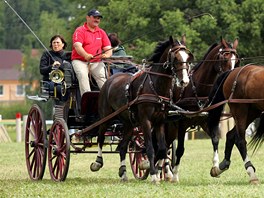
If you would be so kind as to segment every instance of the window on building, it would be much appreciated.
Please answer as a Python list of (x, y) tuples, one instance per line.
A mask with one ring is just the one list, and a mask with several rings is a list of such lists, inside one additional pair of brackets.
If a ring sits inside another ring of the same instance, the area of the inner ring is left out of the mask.
[(17, 85), (16, 94), (16, 95), (20, 96), (24, 96), (25, 94), (25, 86), (23, 85)]
[(4, 94), (3, 90), (4, 91), (3, 85), (0, 85), (0, 95), (3, 95)]

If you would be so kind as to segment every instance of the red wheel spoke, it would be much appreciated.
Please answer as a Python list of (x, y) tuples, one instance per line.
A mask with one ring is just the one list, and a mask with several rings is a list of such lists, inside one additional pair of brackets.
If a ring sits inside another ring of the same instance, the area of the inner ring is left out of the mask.
[(32, 160), (30, 166), (30, 170), (32, 170), (35, 163), (35, 153), (34, 151), (32, 158), (31, 157)]
[(46, 132), (46, 128), (44, 116), (41, 110), (38, 105), (34, 104), (31, 108), (28, 114), (28, 117), (25, 130), (25, 148), (26, 162), (29, 175), (32, 180), (38, 180), (42, 179), (44, 174), (46, 162), (46, 157), (47, 149), (44, 144), (47, 135)]
[(68, 132), (68, 128), (66, 122), (62, 119), (58, 119), (56, 120), (55, 120), (52, 126), (50, 131), (49, 142), (48, 156), (49, 160), (48, 159), (51, 178), (56, 181), (64, 181), (66, 178), (69, 166), (70, 152), (70, 141)]
[(29, 126), (27, 129), (31, 135), (33, 137), (34, 137), (35, 140), (35, 133), (33, 132), (36, 132), (31, 130), (33, 129)]

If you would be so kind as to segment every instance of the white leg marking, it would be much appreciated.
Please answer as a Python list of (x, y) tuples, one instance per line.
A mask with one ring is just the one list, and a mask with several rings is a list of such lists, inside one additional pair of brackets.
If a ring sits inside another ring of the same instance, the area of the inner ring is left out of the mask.
[(124, 160), (122, 160), (120, 165), (123, 166), (121, 165), (126, 165), (126, 161)]
[(161, 168), (163, 167), (164, 159), (161, 159), (159, 160), (157, 166), (158, 164), (158, 169), (157, 174), (156, 174), (158, 179), (160, 180), (162, 172), (162, 171), (163, 170), (159, 168), (161, 167)]
[(151, 179), (151, 182), (155, 184), (159, 184), (160, 180), (155, 173), (154, 175), (150, 175)]
[(167, 159), (169, 158), (165, 159), (165, 163), (168, 165), (165, 165), (165, 180), (168, 181), (172, 181), (173, 175), (172, 171), (171, 171), (169, 163), (169, 159)]
[(179, 165), (177, 166), (175, 166), (172, 171), (173, 173), (172, 183), (173, 182), (179, 182)]
[(218, 151), (215, 151), (213, 155), (213, 167), (219, 167), (219, 158)]
[[(250, 179), (250, 183), (255, 184), (259, 184), (259, 181), (252, 166), (250, 166), (246, 169), (248, 176), (249, 174)], [(247, 156), (244, 161), (244, 165), (245, 164), (249, 161), (250, 161), (248, 156)]]

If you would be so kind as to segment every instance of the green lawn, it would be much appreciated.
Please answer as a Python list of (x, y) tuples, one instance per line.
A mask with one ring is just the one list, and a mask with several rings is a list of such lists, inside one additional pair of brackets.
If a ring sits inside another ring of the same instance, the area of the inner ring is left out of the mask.
[[(54, 182), (50, 179), (48, 167), (46, 167), (46, 171), (43, 180), (35, 182), (29, 179), (25, 163), (24, 150), (24, 143), (0, 143), (0, 197), (101, 197), (177, 197), (217, 197), (221, 198), (226, 197), (264, 197), (264, 191), (263, 184), (255, 186), (248, 183), (248, 177), (241, 159), (236, 148), (233, 151), (232, 161), (230, 169), (223, 174), (220, 178), (212, 178), (209, 174), (212, 162), (212, 148), (209, 138), (202, 140), (190, 140), (186, 141), (185, 155), (182, 160), (182, 165), (180, 171), (180, 184), (163, 182), (159, 185), (150, 184), (150, 178), (143, 181), (138, 181), (133, 176), (129, 164), (129, 159), (127, 162), (129, 181), (125, 183), (120, 182), (118, 175), (119, 161), (119, 156), (116, 154), (104, 154), (104, 167), (97, 173), (91, 172), (89, 168), (90, 164), (95, 158), (96, 154), (72, 154), (69, 172), (65, 182), (58, 183)], [(264, 148), (261, 148), (251, 159), (257, 170), (258, 176), (261, 181), (264, 176), (263, 162), (264, 158)], [(222, 161), (224, 143), (221, 139), (220, 152), (220, 158)]]

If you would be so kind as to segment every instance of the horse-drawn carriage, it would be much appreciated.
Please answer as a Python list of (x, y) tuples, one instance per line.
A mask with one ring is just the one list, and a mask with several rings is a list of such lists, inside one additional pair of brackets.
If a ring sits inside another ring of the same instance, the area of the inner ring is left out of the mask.
[[(40, 96), (28, 96), (29, 99), (46, 102), (50, 99), (54, 100), (53, 115), (53, 123), (50, 129), (46, 130), (46, 122), (44, 114), (41, 108), (36, 103), (32, 106), (29, 112), (25, 132), (25, 146), (26, 162), (29, 175), (32, 180), (39, 180), (43, 177), (47, 159), (51, 177), (54, 181), (62, 181), (66, 179), (70, 161), (70, 153), (94, 153), (94, 151), (89, 151), (89, 148), (97, 144), (96, 139), (98, 127), (94, 127), (85, 134), (81, 131), (99, 120), (98, 113), (98, 99), (99, 93), (98, 89), (94, 86), (95, 91), (85, 93), (82, 98), (80, 96), (78, 82), (75, 76), (73, 69), (70, 64), (65, 63), (69, 65), (62, 70), (54, 68), (50, 74), (50, 82), (41, 81), (41, 92)], [(136, 178), (143, 179), (148, 177), (148, 170), (139, 169), (139, 162), (145, 158), (143, 155), (144, 145), (141, 131), (135, 127), (134, 134), (129, 147), (130, 158), (132, 171)], [(132, 62), (132, 57), (128, 56), (126, 57), (118, 57), (105, 60), (108, 70), (111, 74), (119, 72), (134, 72), (138, 70), (137, 65)], [(122, 123), (116, 119), (107, 129), (106, 134), (111, 150), (104, 153), (117, 153), (113, 146), (117, 145), (121, 138), (121, 134), (123, 129)]]
[[(184, 136), (187, 128), (194, 125), (200, 125), (206, 128), (204, 116), (196, 115), (204, 110), (202, 100), (208, 97), (212, 85), (218, 74), (235, 66), (237, 40), (232, 47), (223, 40), (218, 44), (214, 44), (210, 47), (203, 60), (194, 67), (188, 74), (189, 64), (192, 60), (192, 55), (185, 45), (178, 41), (174, 43), (171, 39), (157, 47), (151, 59), (152, 63), (147, 67), (133, 75), (125, 73), (112, 75), (106, 82), (100, 91), (87, 92), (81, 98), (78, 92), (78, 83), (70, 74), (69, 78), (65, 70), (65, 77), (61, 79), (59, 71), (54, 71), (51, 76), (56, 86), (52, 85), (52, 89), (42, 90), (55, 100), (54, 111), (54, 120), (50, 129), (46, 131), (45, 119), (41, 109), (37, 105), (33, 105), (29, 113), (25, 131), (26, 161), (29, 175), (31, 179), (36, 180), (42, 179), (44, 173), (47, 156), (51, 176), (54, 181), (62, 181), (66, 179), (70, 158), (70, 153), (89, 153), (88, 148), (98, 144), (98, 154), (95, 162), (91, 164), (91, 171), (97, 171), (103, 166), (102, 153), (102, 146), (107, 135), (111, 145), (118, 144), (118, 150), (121, 159), (119, 175), (123, 180), (127, 180), (124, 160), (126, 152), (129, 151), (130, 163), (134, 177), (145, 180), (150, 172), (152, 182), (158, 182), (158, 176), (162, 167), (165, 173), (173, 168), (171, 174), (172, 180), (179, 181), (179, 166), (184, 148)], [(216, 136), (211, 136), (214, 147), (214, 167), (219, 161), (217, 152), (218, 140)], [(74, 137), (81, 139), (82, 143), (73, 141)], [(178, 147), (172, 142), (178, 137)], [(47, 97), (38, 97), (34, 99), (47, 100)], [(167, 151), (173, 147), (170, 157)], [(118, 151), (112, 150), (104, 153), (114, 153)], [(144, 166), (147, 159), (149, 164)], [(72, 74), (71, 69), (67, 73)], [(155, 170), (158, 164), (158, 171)], [(168, 112), (172, 112), (171, 117)], [(107, 62), (111, 65), (112, 61)]]
[[(53, 121), (51, 128), (47, 131), (43, 112), (35, 103), (29, 111), (25, 132), (25, 146), (26, 162), (29, 175), (31, 179), (36, 180), (42, 179), (45, 169), (46, 160), (48, 157), (48, 165), (52, 179), (56, 181), (62, 181), (66, 179), (70, 160), (70, 153), (88, 153), (87, 148), (97, 144), (98, 134), (98, 127), (104, 125), (107, 121), (107, 126), (101, 134), (110, 137), (110, 144), (116, 143), (121, 144), (112, 140), (113, 138), (122, 140), (126, 131), (123, 127), (124, 122), (120, 122), (116, 117), (125, 112), (130, 112), (132, 105), (137, 107), (137, 102), (140, 105), (151, 104), (149, 108), (154, 104), (156, 109), (162, 109), (162, 113), (166, 113), (163, 108), (169, 104), (168, 99), (168, 90), (172, 84), (172, 80), (179, 85), (187, 85), (188, 77), (187, 77), (189, 66), (187, 62), (192, 55), (186, 47), (178, 41), (174, 43), (172, 38), (158, 46), (152, 58), (151, 67), (145, 69), (138, 72), (134, 75), (120, 72), (110, 77), (119, 78), (123, 74), (125, 80), (132, 79), (134, 87), (137, 88), (136, 93), (136, 97), (131, 101), (127, 102), (127, 85), (123, 83), (119, 84), (125, 87), (114, 95), (117, 99), (122, 97), (122, 90), (125, 98), (125, 105), (117, 108), (114, 112), (109, 115), (103, 116), (99, 119), (98, 110), (106, 108), (98, 105), (99, 90), (85, 93), (81, 98), (78, 90), (78, 84), (71, 67), (64, 67), (64, 73), (58, 70), (51, 72), (50, 77), (52, 81), (51, 85), (43, 85), (47, 82), (43, 82), (41, 97), (28, 97), (31, 99), (47, 101), (50, 97), (55, 101)], [(146, 146), (146, 136), (141, 124), (136, 125), (132, 124), (130, 128), (132, 129), (127, 146), (130, 158), (130, 162), (134, 176), (140, 179), (146, 179), (150, 171), (154, 168), (152, 159), (150, 169), (145, 165), (140, 164), (150, 158), (149, 150)], [(114, 62), (114, 67), (110, 68), (115, 70), (120, 62), (107, 60), (108, 64)], [(130, 61), (126, 59), (125, 64), (132, 65), (133, 70), (135, 65)], [(71, 141), (75, 138), (82, 139), (82, 143)], [(159, 79), (164, 79), (164, 82), (157, 84)], [(161, 91), (167, 94), (159, 93), (160, 85), (162, 86)], [(131, 70), (129, 66), (124, 71)], [(141, 90), (143, 94), (138, 94)], [(120, 150), (125, 147), (120, 146)], [(169, 158), (165, 152), (166, 158)], [(151, 94), (144, 94), (146, 92)], [(91, 164), (91, 170), (93, 169)]]

